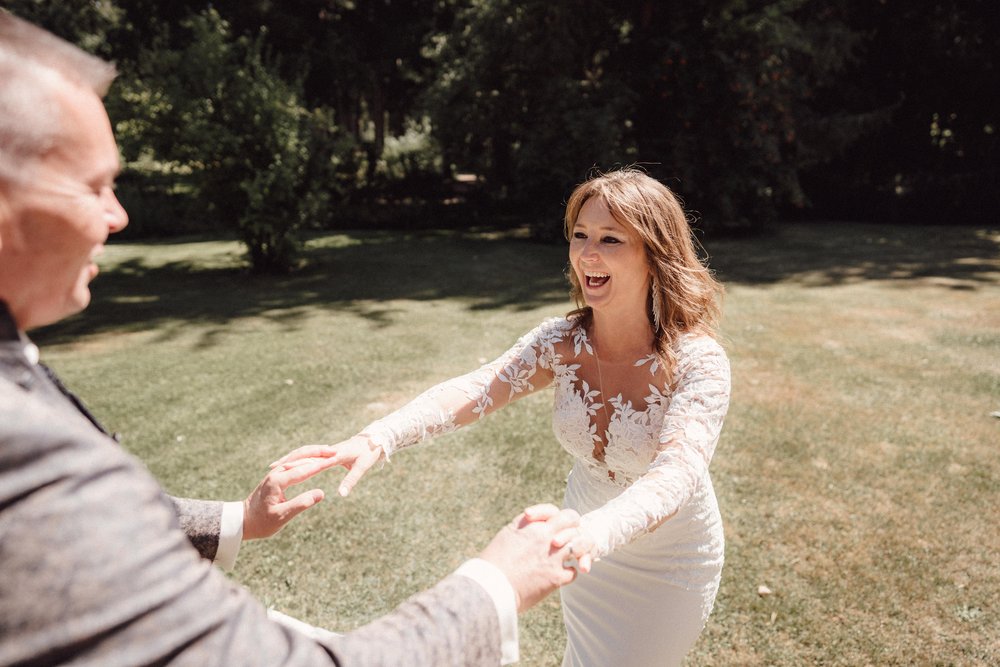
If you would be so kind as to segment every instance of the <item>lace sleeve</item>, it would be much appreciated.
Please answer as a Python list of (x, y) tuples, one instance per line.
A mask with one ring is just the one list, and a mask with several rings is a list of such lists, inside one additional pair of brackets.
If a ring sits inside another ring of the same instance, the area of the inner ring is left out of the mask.
[(600, 557), (669, 519), (689, 500), (705, 475), (717, 444), (730, 399), (730, 367), (725, 353), (717, 341), (704, 337), (686, 341), (675, 373), (676, 383), (660, 429), (658, 452), (648, 470), (620, 495), (582, 518), (582, 527), (596, 541), (595, 556)]
[(555, 356), (554, 343), (562, 338), (569, 326), (565, 319), (552, 319), (546, 321), (524, 336), (502, 356), (473, 372), (452, 379), (432, 387), (398, 410), (364, 428), (360, 433), (384, 450), (387, 459), (395, 451), (437, 435), (449, 432), (480, 419), (516, 399), (549, 385), (552, 380), (552, 363)]

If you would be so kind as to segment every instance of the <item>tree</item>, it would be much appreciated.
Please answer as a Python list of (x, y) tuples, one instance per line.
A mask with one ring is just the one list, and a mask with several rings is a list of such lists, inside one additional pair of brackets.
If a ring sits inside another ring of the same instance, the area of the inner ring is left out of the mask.
[(321, 111), (309, 113), (301, 104), (301, 82), (283, 80), (275, 63), (267, 58), (263, 32), (255, 38), (233, 37), (228, 23), (215, 10), (207, 9), (182, 22), (183, 46), (175, 49), (162, 46), (166, 33), (151, 47), (140, 52), (134, 75), (125, 78), (121, 100), (135, 109), (129, 143), (136, 150), (152, 150), (157, 159), (174, 161), (194, 171), (198, 198), (213, 215), (236, 228), (247, 247), (252, 270), (259, 272), (285, 271), (293, 265), (297, 245), (295, 231), (321, 209), (335, 183), (334, 128), (330, 115)]
[(262, 29), (267, 29), (269, 47), (284, 61), (279, 71), (288, 79), (302, 79), (304, 98), (309, 105), (330, 107), (335, 110), (339, 125), (353, 136), (366, 153), (364, 182), (358, 185), (371, 185), (375, 179), (379, 159), (383, 157), (387, 136), (402, 135), (420, 119), (413, 111), (415, 98), (430, 73), (431, 62), (423, 53), (424, 40), (439, 20), (449, 15), (452, 2), (439, 0), (288, 0), (278, 3), (247, 3), (236, 0), (223, 0), (213, 4), (231, 24), (235, 34), (255, 35)]
[(633, 114), (634, 138), (640, 160), (649, 161), (651, 172), (670, 181), (703, 214), (708, 226), (761, 226), (774, 219), (782, 206), (804, 207), (808, 201), (799, 180), (801, 169), (841, 150), (859, 135), (866, 118), (857, 114), (821, 115), (816, 108), (817, 94), (835, 83), (856, 52), (860, 36), (821, 4), (810, 0), (785, 0), (751, 3), (740, 0), (716, 0), (698, 5), (641, 0), (624, 5), (628, 33), (616, 64), (624, 79), (642, 100)]
[(835, 216), (887, 218), (894, 221), (945, 222), (995, 222), (1000, 211), (1000, 44), (996, 38), (1000, 25), (995, 3), (987, 0), (946, 0), (929, 4), (884, 0), (877, 2), (846, 0), (835, 4), (844, 21), (867, 36), (859, 57), (839, 79), (836, 95), (825, 100), (825, 108), (831, 115), (842, 109), (884, 108), (887, 121), (871, 129), (833, 162), (809, 170), (805, 177), (818, 209)]
[(811, 0), (781, 0), (751, 4), (743, 0), (718, 0), (698, 4), (636, 0), (620, 2), (474, 0), (458, 13), (456, 27), (437, 38), (438, 77), (425, 102), (448, 160), (485, 176), (493, 194), (526, 202), (556, 201), (592, 167), (641, 162), (656, 176), (668, 181), (714, 225), (761, 225), (774, 218), (780, 205), (803, 206), (807, 202), (799, 181), (799, 170), (852, 141), (864, 123), (858, 114), (821, 118), (814, 107), (817, 92), (832, 85), (856, 51), (859, 35)]
[(493, 198), (532, 205), (548, 226), (558, 229), (558, 211), (570, 188), (594, 166), (627, 159), (629, 152), (620, 150), (625, 134), (625, 111), (633, 98), (619, 80), (607, 77), (604, 65), (617, 40), (609, 4), (595, 1), (571, 2), (553, 0), (499, 1), (472, 1), (458, 13), (454, 27), (434, 37), (433, 56), (437, 65), (437, 78), (423, 99), (447, 163), (480, 175)]
[(6, 0), (4, 7), (19, 17), (36, 24), (92, 53), (108, 58), (114, 55), (109, 36), (119, 28), (123, 19), (123, 13), (113, 0), (62, 0), (58, 3), (47, 0)]

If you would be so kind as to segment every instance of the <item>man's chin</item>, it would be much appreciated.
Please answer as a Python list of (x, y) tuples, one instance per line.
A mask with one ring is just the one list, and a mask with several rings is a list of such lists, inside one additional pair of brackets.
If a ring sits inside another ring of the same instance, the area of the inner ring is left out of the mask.
[(87, 297), (84, 301), (75, 296), (71, 302), (65, 303), (62, 307), (40, 312), (31, 312), (24, 323), (18, 322), (19, 327), (27, 331), (51, 325), (77, 314), (85, 309), (89, 303), (89, 292), (87, 292)]
[(80, 313), (90, 305), (92, 296), (89, 288), (85, 286), (75, 296), (73, 303), (69, 304), (68, 312), (63, 318)]
[(43, 323), (34, 325), (37, 327), (44, 326), (56, 323), (75, 315), (83, 311), (89, 306), (91, 299), (91, 293), (88, 287), (84, 284), (76, 289), (62, 305), (62, 307), (55, 309), (50, 313), (46, 313)]

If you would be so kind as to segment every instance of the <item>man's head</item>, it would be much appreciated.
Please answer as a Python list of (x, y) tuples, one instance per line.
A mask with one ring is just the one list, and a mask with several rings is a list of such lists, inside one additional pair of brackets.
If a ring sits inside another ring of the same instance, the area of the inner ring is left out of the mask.
[(26, 330), (54, 322), (85, 308), (90, 301), (89, 283), (98, 272), (92, 258), (100, 252), (108, 235), (124, 228), (128, 220), (112, 189), (119, 167), (118, 152), (101, 98), (114, 76), (114, 67), (41, 30), (0, 10), (0, 136), (0, 300), (5, 300), (19, 328)]

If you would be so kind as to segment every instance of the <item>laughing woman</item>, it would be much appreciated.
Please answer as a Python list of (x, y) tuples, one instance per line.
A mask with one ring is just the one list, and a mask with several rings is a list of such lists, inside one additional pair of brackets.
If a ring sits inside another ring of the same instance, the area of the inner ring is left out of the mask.
[(574, 458), (564, 502), (583, 516), (579, 531), (556, 539), (570, 541), (581, 572), (589, 572), (561, 591), (568, 643), (562, 665), (576, 667), (678, 665), (697, 639), (712, 608), (720, 582), (724, 547), (722, 524), (709, 470), (729, 401), (730, 375), (727, 357), (715, 338), (722, 287), (698, 259), (686, 216), (672, 191), (640, 171), (628, 169), (601, 175), (578, 186), (568, 201), (565, 214), (572, 294), (580, 307), (563, 318), (546, 320), (495, 361), (467, 375), (437, 385), (397, 411), (369, 425), (361, 433), (337, 445), (300, 447), (281, 461), (316, 455), (350, 470), (340, 488), (345, 495), (374, 463), (412, 444), (471, 423), (521, 397), (550, 385), (554, 387), (553, 425), (558, 441)]

